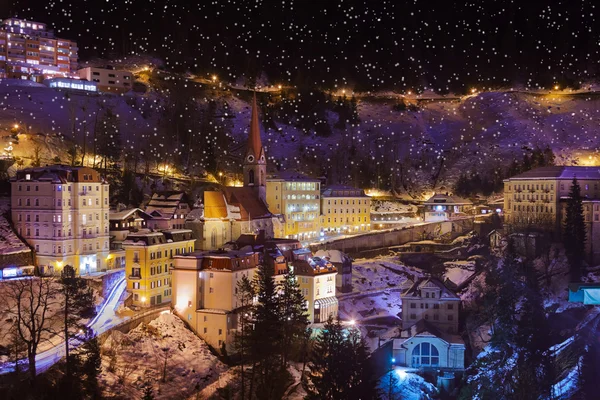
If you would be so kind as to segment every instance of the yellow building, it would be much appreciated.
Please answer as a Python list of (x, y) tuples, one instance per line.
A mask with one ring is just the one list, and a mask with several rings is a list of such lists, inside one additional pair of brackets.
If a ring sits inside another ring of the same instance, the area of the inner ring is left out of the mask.
[(192, 253), (195, 246), (195, 241), (192, 237), (192, 230), (178, 229), (159, 232), (144, 232), (130, 233), (127, 238), (122, 244), (126, 255), (126, 268), (127, 290), (133, 294), (133, 304), (142, 307), (152, 306), (171, 302), (172, 293), (171, 280), (171, 270), (174, 266), (173, 261), (175, 256)]
[(196, 334), (215, 349), (221, 349), (224, 344), (229, 350), (237, 327), (237, 313), (241, 305), (237, 295), (237, 286), (243, 275), (252, 281), (257, 270), (259, 262), (259, 255), (253, 251), (208, 251), (176, 256), (173, 272), (173, 303), (176, 313), (185, 321)]
[(109, 256), (109, 186), (97, 172), (91, 168), (55, 165), (51, 166), (24, 169), (17, 171), (17, 175), (11, 182), (11, 218), (18, 233), (35, 250), (36, 262), (43, 274), (59, 273), (65, 265), (71, 265), (81, 275), (108, 269)]
[(321, 230), (328, 232), (334, 231), (340, 233), (352, 233), (370, 231), (370, 215), (371, 199), (365, 194), (364, 190), (348, 186), (338, 185), (327, 187), (323, 192), (321, 202)]
[(328, 261), (318, 257), (310, 257), (305, 260), (295, 260), (290, 263), (290, 268), (292, 268), (297, 278), (300, 289), (307, 303), (308, 314), (310, 323), (325, 323), (330, 316), (336, 318), (338, 313), (338, 301), (336, 295), (336, 283), (337, 269)]
[(317, 237), (321, 231), (320, 222), (320, 182), (318, 179), (310, 178), (300, 174), (291, 172), (282, 172), (279, 177), (267, 178), (267, 204), (271, 213), (283, 215), (285, 220), (284, 227), (284, 235), (288, 238), (292, 238), (300, 240), (304, 240)]

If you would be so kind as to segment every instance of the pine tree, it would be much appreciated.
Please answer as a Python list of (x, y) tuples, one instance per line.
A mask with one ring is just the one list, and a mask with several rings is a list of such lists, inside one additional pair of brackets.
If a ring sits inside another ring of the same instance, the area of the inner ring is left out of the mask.
[(255, 307), (254, 322), (254, 328), (251, 340), (251, 347), (253, 363), (253, 374), (257, 369), (256, 384), (256, 394), (258, 398), (270, 400), (274, 398), (277, 385), (283, 383), (278, 379), (281, 372), (279, 361), (278, 345), (281, 341), (280, 317), (273, 267), (270, 263), (265, 263), (259, 267), (254, 283), (258, 293), (258, 303)]
[(321, 399), (325, 400), (341, 399), (340, 395), (343, 391), (342, 387), (346, 383), (342, 381), (343, 377), (342, 366), (344, 358), (344, 351), (348, 348), (344, 344), (344, 335), (343, 328), (339, 321), (334, 322), (332, 318), (329, 319), (315, 341), (311, 355), (309, 379), (305, 384), (307, 395), (306, 400), (313, 400)]
[(280, 293), (278, 300), (280, 309), (282, 334), (281, 349), (281, 367), (286, 369), (291, 351), (300, 349), (303, 339), (303, 335), (306, 330), (309, 323), (305, 298), (302, 293), (294, 272), (290, 270), (278, 287)]
[(563, 236), (565, 251), (569, 262), (571, 281), (580, 281), (583, 270), (583, 265), (585, 253), (586, 232), (583, 211), (581, 190), (576, 177), (574, 177), (567, 202)]
[(82, 383), (84, 391), (90, 399), (95, 399), (100, 398), (100, 392), (98, 382), (98, 377), (102, 369), (101, 367), (102, 361), (101, 359), (100, 344), (97, 338), (90, 332), (85, 343), (81, 347), (79, 355), (81, 360), (80, 367), (80, 375), (82, 375)]
[(377, 386), (377, 382), (368, 363), (369, 361), (369, 351), (365, 342), (356, 328), (352, 328), (345, 338), (345, 346), (347, 349), (345, 353), (348, 355), (348, 362), (343, 364), (349, 376), (344, 387), (346, 392), (345, 398), (352, 400), (379, 399), (380, 395)]
[(242, 400), (246, 399), (246, 384), (245, 363), (248, 362), (249, 345), (251, 344), (252, 336), (252, 315), (254, 314), (253, 299), (255, 295), (255, 291), (252, 282), (244, 274), (241, 279), (237, 284), (238, 314), (238, 324), (239, 330), (235, 332), (234, 347), (237, 351), (240, 358), (241, 388), (241, 396)]
[(153, 388), (150, 382), (146, 382), (143, 387), (143, 395), (142, 400), (153, 400), (155, 399), (154, 395)]
[(65, 370), (67, 378), (71, 378), (71, 368), (74, 360), (70, 355), (70, 341), (82, 330), (86, 329), (85, 325), (81, 324), (81, 319), (93, 315), (94, 309), (94, 295), (92, 290), (84, 279), (76, 276), (74, 267), (66, 265), (61, 273), (60, 284), (60, 292), (63, 296), (63, 329), (66, 359), (66, 368)]

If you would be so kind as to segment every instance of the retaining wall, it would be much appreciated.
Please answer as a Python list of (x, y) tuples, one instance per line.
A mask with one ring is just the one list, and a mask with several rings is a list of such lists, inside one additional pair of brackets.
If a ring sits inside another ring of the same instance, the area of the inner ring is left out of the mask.
[(451, 221), (435, 222), (430, 223), (380, 232), (373, 232), (363, 235), (358, 235), (317, 244), (309, 246), (313, 252), (320, 250), (339, 250), (353, 257), (362, 257), (386, 253), (390, 247), (400, 246), (409, 242), (421, 240), (424, 238), (436, 238), (447, 237), (452, 239), (471, 231), (474, 225), (474, 217)]
[(128, 320), (125, 321), (113, 327), (107, 331), (97, 336), (100, 344), (103, 344), (110, 335), (113, 330), (119, 331), (123, 333), (127, 333), (138, 326), (143, 323), (148, 323), (153, 320), (157, 318), (162, 312), (166, 311), (170, 311), (170, 305), (166, 305), (148, 310), (141, 313)]

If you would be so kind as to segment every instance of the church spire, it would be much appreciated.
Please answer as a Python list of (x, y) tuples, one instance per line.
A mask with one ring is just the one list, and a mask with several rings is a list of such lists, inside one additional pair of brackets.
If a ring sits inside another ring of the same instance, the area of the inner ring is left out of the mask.
[(264, 153), (263, 151), (260, 133), (260, 129), (258, 115), (258, 110), (256, 98), (256, 93), (254, 92), (251, 117), (250, 132), (248, 139), (247, 150), (246, 156), (251, 155), (253, 156), (255, 160), (259, 160)]

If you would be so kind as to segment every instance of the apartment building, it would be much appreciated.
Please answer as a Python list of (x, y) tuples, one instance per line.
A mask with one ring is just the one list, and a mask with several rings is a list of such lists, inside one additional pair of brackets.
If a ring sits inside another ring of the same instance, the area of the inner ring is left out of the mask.
[(320, 180), (312, 178), (293, 172), (284, 172), (276, 177), (267, 178), (267, 204), (271, 213), (283, 215), (285, 220), (283, 232), (285, 237), (301, 240), (305, 240), (316, 237), (320, 234), (321, 229), (320, 222), (321, 221)]
[(252, 280), (258, 268), (259, 262), (259, 254), (253, 251), (242, 251), (232, 250), (226, 251), (195, 252), (190, 254), (175, 256), (172, 275), (173, 283), (173, 303), (175, 311), (191, 328), (195, 333), (215, 349), (221, 349), (224, 344), (229, 351), (238, 323), (237, 314), (240, 310), (241, 305), (237, 295), (237, 284), (244, 276)]
[(436, 193), (423, 203), (424, 209), (424, 221), (429, 222), (446, 221), (463, 217), (472, 212), (473, 208), (473, 204), (470, 200), (446, 193)]
[(10, 18), (3, 21), (0, 25), (0, 77), (31, 79), (40, 81), (46, 78), (72, 76), (76, 70), (78, 59), (78, 48), (75, 42), (67, 39), (57, 38), (52, 30), (47, 29), (47, 24), (15, 18)]
[(86, 67), (78, 70), (77, 75), (82, 79), (95, 83), (100, 91), (105, 92), (124, 93), (130, 91), (133, 85), (133, 74), (128, 71), (114, 69), (112, 66), (106, 66), (104, 67)]
[(97, 172), (91, 168), (55, 165), (44, 167), (28, 168), (17, 171), (16, 177), (11, 180), (11, 214), (14, 225), (18, 233), (35, 251), (37, 263), (42, 273), (59, 273), (65, 265), (72, 265), (80, 275), (107, 269), (109, 257), (109, 186)]
[(309, 321), (312, 323), (325, 323), (330, 316), (336, 319), (338, 312), (338, 301), (336, 295), (336, 281), (337, 271), (333, 264), (326, 260), (318, 257), (309, 257), (304, 260), (297, 260), (291, 261), (290, 266), (296, 276), (301, 291), (307, 303)]
[(446, 287), (439, 279), (430, 277), (417, 280), (412, 286), (401, 294), (402, 304), (402, 329), (407, 329), (419, 322), (420, 320), (424, 320), (437, 328), (441, 331), (451, 334), (457, 334), (459, 323), (459, 310), (461, 302), (460, 298)]
[(584, 218), (587, 230), (586, 251), (586, 256), (589, 262), (600, 262), (600, 248), (596, 243), (600, 233), (600, 170), (596, 167), (564, 166), (553, 166), (537, 168), (504, 180), (504, 201), (505, 229), (509, 234), (524, 230), (533, 231), (544, 231), (551, 232), (558, 241), (560, 237), (563, 223), (566, 217), (566, 206), (574, 176), (578, 181), (583, 199)]
[(195, 248), (195, 240), (192, 236), (192, 231), (185, 229), (177, 229), (159, 232), (143, 231), (130, 233), (122, 244), (126, 258), (126, 270), (127, 290), (133, 294), (133, 305), (141, 307), (148, 307), (171, 302), (172, 289), (171, 282), (172, 276), (171, 271), (174, 267), (174, 258), (179, 255), (192, 253)]
[(370, 230), (370, 213), (371, 201), (364, 191), (350, 186), (340, 185), (328, 186), (322, 193), (321, 204), (321, 230), (327, 232), (350, 233), (364, 232)]

